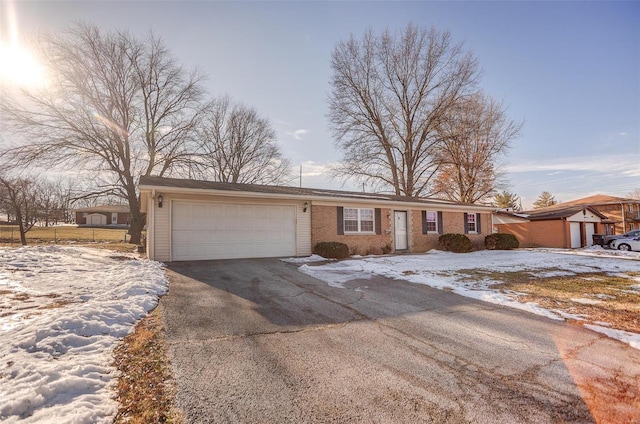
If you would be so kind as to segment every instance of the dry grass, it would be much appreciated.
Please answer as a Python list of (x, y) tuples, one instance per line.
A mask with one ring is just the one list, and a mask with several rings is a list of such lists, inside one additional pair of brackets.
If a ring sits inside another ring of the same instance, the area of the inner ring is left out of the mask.
[(566, 276), (538, 277), (528, 271), (508, 272), (489, 272), (481, 270), (460, 270), (466, 281), (485, 279), (502, 282), (491, 286), (504, 292), (516, 292), (520, 294), (516, 299), (521, 302), (534, 302), (547, 309), (556, 310), (581, 317), (576, 323), (609, 323), (612, 328), (636, 333), (640, 333), (640, 291), (636, 288), (639, 282), (631, 278), (638, 273), (628, 273), (624, 275), (615, 276), (600, 272), (584, 273)]
[(114, 421), (115, 424), (126, 423), (138, 424), (147, 423), (183, 423), (184, 421), (180, 414), (174, 407), (175, 390), (168, 360), (166, 356), (166, 347), (159, 309), (157, 308), (136, 325), (135, 332), (125, 338), (115, 351), (114, 365), (118, 368), (120, 375), (117, 386), (117, 399), (120, 404), (118, 412)]
[[(129, 240), (127, 233), (128, 230), (123, 228), (91, 228), (72, 226), (57, 226), (53, 227), (34, 227), (26, 233), (27, 242), (31, 244), (50, 243), (90, 242), (125, 242)], [(6, 243), (19, 244), (20, 238), (18, 227), (14, 226), (0, 226), (0, 241)]]

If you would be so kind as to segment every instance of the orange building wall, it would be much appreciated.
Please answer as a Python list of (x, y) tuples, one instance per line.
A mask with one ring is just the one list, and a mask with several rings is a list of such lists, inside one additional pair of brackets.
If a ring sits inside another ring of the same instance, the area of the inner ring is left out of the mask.
[(569, 225), (567, 221), (561, 220), (550, 220), (548, 221), (533, 221), (526, 223), (500, 224), (496, 225), (499, 233), (509, 233), (514, 235), (518, 240), (521, 247), (541, 247), (564, 248), (570, 248), (570, 240)]

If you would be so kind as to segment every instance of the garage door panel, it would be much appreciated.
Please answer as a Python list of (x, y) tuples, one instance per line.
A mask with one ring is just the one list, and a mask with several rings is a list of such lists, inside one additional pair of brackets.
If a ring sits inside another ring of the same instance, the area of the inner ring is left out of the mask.
[(296, 255), (296, 206), (241, 205), (198, 202), (174, 201), (172, 208), (172, 260), (195, 260), (287, 256)]

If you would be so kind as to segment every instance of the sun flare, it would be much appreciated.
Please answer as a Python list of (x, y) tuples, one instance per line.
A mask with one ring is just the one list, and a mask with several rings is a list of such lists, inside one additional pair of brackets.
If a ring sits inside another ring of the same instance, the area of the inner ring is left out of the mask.
[(7, 84), (12, 84), (24, 88), (36, 88), (45, 85), (45, 74), (44, 69), (35, 57), (27, 50), (13, 43), (10, 45), (0, 44), (0, 82)]

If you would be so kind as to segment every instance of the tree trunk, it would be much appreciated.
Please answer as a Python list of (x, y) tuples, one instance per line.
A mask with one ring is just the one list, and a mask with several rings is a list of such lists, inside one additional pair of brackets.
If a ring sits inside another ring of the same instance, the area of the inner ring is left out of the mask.
[(129, 243), (137, 245), (141, 245), (141, 234), (145, 224), (145, 214), (140, 212), (139, 209), (136, 211), (131, 210), (131, 219), (129, 231), (130, 237)]
[(21, 243), (24, 247), (25, 246), (27, 245), (25, 228), (21, 211), (20, 212), (19, 207), (16, 211), (16, 214), (17, 220), (19, 224), (19, 228)]

